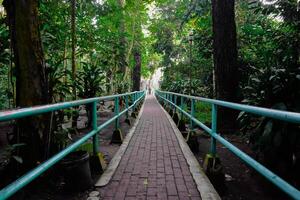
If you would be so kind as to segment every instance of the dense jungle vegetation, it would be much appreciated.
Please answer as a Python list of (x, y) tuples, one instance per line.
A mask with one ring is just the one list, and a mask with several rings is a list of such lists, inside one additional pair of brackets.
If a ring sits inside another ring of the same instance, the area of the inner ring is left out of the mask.
[[(164, 73), (159, 84), (162, 90), (213, 98), (276, 109), (300, 112), (300, 6), (298, 0), (261, 1), (257, 0), (228, 0), (223, 4), (216, 0), (103, 0), (29, 0), (27, 5), (23, 5), (17, 0), (0, 0), (0, 39), (0, 110), (59, 102), (125, 92), (139, 90), (141, 79), (150, 80), (157, 69), (161, 69)], [(299, 126), (265, 118), (259, 118), (248, 114), (221, 110), (224, 115), (220, 129), (229, 134), (240, 134), (247, 139), (257, 154), (257, 158), (280, 175), (297, 185), (300, 179), (300, 143)], [(30, 145), (35, 154), (23, 159), (31, 167), (35, 165), (37, 160), (46, 159), (44, 151), (37, 153), (46, 141), (49, 115), (42, 118), (34, 117), (30, 123), (20, 120), (18, 126), (24, 137), (23, 142), (31, 144), (39, 141), (37, 145)], [(77, 109), (68, 111), (75, 117)], [(26, 134), (29, 130), (35, 132), (34, 136)], [(55, 113), (58, 121), (62, 113)], [(209, 114), (209, 109), (204, 108), (204, 112)], [(219, 26), (220, 22), (224, 27), (224, 31)], [(32, 69), (31, 65), (40, 66)]]

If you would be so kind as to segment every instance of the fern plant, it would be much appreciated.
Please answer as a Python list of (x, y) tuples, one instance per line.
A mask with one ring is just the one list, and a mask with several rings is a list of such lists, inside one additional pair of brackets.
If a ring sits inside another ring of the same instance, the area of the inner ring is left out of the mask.
[[(101, 68), (97, 67), (96, 65), (92, 65), (87, 63), (82, 63), (83, 65), (82, 70), (79, 71), (77, 75), (76, 86), (77, 90), (79, 91), (78, 96), (82, 98), (90, 98), (94, 97), (98, 94), (100, 94), (104, 92), (105, 84), (105, 77), (103, 73)], [(91, 125), (91, 117), (92, 119), (91, 113), (91, 109), (92, 109), (91, 105), (86, 105), (87, 114), (88, 118), (87, 126), (90, 127)]]

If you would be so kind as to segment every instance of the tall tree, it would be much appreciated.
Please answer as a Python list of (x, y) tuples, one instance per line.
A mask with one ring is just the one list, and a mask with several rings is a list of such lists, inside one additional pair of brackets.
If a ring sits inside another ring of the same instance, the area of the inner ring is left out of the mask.
[(125, 0), (118, 0), (119, 7), (121, 11), (119, 30), (120, 34), (120, 40), (119, 38), (120, 48), (120, 52), (119, 69), (119, 73), (121, 73), (125, 76), (127, 64), (126, 61), (126, 47), (125, 26), (125, 22), (124, 9), (126, 2)]
[[(71, 45), (72, 51), (71, 56), (72, 74), (72, 78), (74, 82), (76, 79), (76, 0), (71, 0)], [(73, 89), (73, 98), (76, 99), (76, 88), (74, 84)]]
[(139, 91), (140, 89), (141, 73), (141, 52), (140, 54), (139, 50), (135, 50), (134, 55), (135, 65), (133, 71), (132, 77), (133, 85), (133, 91)]
[[(215, 92), (217, 99), (233, 102), (237, 101), (238, 79), (237, 52), (236, 30), (235, 19), (235, 0), (212, 0), (212, 8), (213, 30), (213, 58), (214, 62), (216, 91)], [(236, 130), (236, 112), (232, 110), (226, 109), (220, 107), (218, 110), (218, 130), (221, 132), (228, 132)]]
[[(38, 11), (38, 0), (28, 0), (24, 1), (14, 0), (5, 0), (3, 3), (7, 13), (8, 20), (12, 41), (14, 57), (14, 61), (16, 68), (16, 103), (18, 107), (26, 107), (48, 103), (48, 85), (46, 76), (46, 72), (39, 28)], [(26, 144), (23, 150), (21, 151), (24, 165), (25, 164), (26, 169), (33, 166), (43, 157), (41, 149), (42, 145), (41, 141), (45, 140), (46, 130), (45, 121), (44, 117), (31, 117), (31, 119), (24, 119), (18, 120), (18, 125), (16, 133), (17, 137), (16, 143), (17, 142)]]

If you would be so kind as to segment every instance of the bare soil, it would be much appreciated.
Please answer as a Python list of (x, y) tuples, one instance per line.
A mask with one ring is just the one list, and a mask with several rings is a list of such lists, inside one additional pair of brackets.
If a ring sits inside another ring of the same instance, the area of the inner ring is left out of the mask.
[[(227, 200), (277, 200), (290, 199), (287, 195), (282, 192), (254, 170), (246, 164), (224, 146), (220, 144), (217, 144), (217, 153), (220, 158), (223, 168), (223, 172), (225, 175), (225, 182), (221, 183), (213, 183), (216, 189), (220, 195), (222, 199)], [(194, 154), (202, 166), (204, 158), (209, 149), (210, 145), (210, 137), (203, 135), (198, 136), (199, 148), (199, 152)], [(243, 140), (241, 136), (226, 135), (225, 138), (226, 139), (241, 150), (246, 153), (253, 158), (255, 155), (248, 144)]]

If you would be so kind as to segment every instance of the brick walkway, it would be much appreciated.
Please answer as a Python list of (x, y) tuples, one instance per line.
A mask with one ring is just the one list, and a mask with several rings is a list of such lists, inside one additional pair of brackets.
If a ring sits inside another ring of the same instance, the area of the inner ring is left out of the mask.
[(111, 199), (120, 200), (124, 199), (128, 200), (135, 199), (161, 199), (165, 200), (188, 199), (201, 199), (195, 183), (189, 170), (189, 168), (170, 123), (159, 105), (153, 96), (148, 97), (145, 102), (143, 112), (134, 134), (123, 157), (118, 167), (109, 184), (99, 190), (105, 200)]

